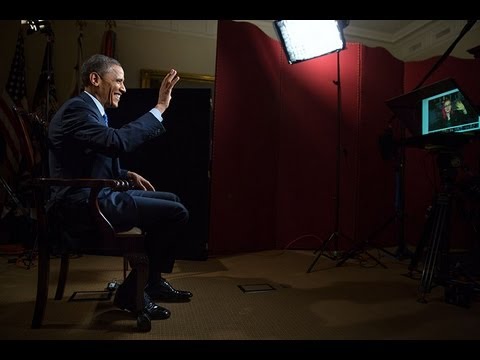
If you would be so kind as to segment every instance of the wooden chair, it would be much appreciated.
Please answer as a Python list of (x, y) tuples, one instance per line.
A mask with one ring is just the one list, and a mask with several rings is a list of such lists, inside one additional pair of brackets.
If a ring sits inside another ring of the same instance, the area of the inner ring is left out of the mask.
[[(143, 251), (144, 235), (140, 229), (134, 228), (126, 232), (116, 232), (113, 227), (101, 211), (97, 199), (98, 194), (102, 188), (109, 187), (116, 191), (127, 191), (130, 187), (129, 181), (110, 179), (67, 179), (40, 177), (32, 176), (27, 185), (33, 190), (33, 206), (36, 212), (38, 263), (38, 275), (35, 307), (31, 327), (36, 329), (41, 327), (43, 323), (48, 297), (50, 270), (50, 259), (52, 243), (52, 238), (62, 234), (55, 234), (52, 230), (52, 224), (57, 220), (58, 210), (53, 207), (47, 214), (46, 205), (47, 195), (51, 186), (67, 186), (91, 189), (89, 200), (89, 211), (93, 218), (92, 230), (104, 240), (104, 244), (119, 244), (123, 255), (123, 275), (125, 279), (129, 265), (137, 271), (137, 287), (135, 313), (137, 321), (137, 330), (144, 332), (151, 331), (151, 321), (148, 315), (144, 313), (144, 289), (147, 279), (148, 259)], [(22, 108), (14, 108), (14, 112), (22, 129), (22, 148), (27, 165), (33, 175), (35, 160), (31, 132), (27, 125), (39, 120), (36, 115), (27, 113)], [(54, 300), (59, 300), (63, 298), (69, 267), (69, 252), (65, 249), (61, 254), (61, 260), (59, 276)], [(59, 229), (58, 224), (54, 228)]]

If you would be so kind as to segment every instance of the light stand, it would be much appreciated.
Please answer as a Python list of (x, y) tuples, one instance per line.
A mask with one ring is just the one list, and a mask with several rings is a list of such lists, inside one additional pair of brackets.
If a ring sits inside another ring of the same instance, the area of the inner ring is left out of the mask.
[[(308, 268), (307, 273), (310, 273), (321, 256), (323, 255), (333, 260), (337, 260), (338, 243), (338, 239), (345, 236), (341, 233), (339, 228), (340, 224), (339, 220), (340, 218), (340, 172), (341, 150), (341, 124), (342, 116), (341, 107), (342, 103), (341, 98), (341, 85), (340, 56), (340, 52), (337, 50), (337, 80), (332, 82), (337, 86), (337, 119), (336, 117), (337, 127), (336, 129), (337, 133), (336, 166), (336, 176), (335, 199), (335, 211), (334, 230), (327, 240), (317, 249), (315, 251), (317, 254), (314, 260)], [(333, 257), (325, 252), (328, 245), (334, 240), (334, 252)]]
[[(311, 272), (314, 266), (320, 257), (322, 255), (335, 260), (337, 259), (338, 240), (341, 235), (339, 228), (340, 188), (340, 169), (341, 147), (340, 130), (342, 113), (341, 106), (340, 51), (344, 49), (346, 45), (343, 30), (350, 23), (346, 20), (280, 20), (273, 23), (278, 34), (290, 64), (337, 52), (337, 78), (333, 82), (337, 87), (337, 142), (336, 175), (335, 202), (335, 214), (334, 231), (319, 249), (315, 250), (316, 257), (308, 269), (307, 273)], [(325, 253), (326, 248), (334, 240), (335, 251), (333, 257)]]

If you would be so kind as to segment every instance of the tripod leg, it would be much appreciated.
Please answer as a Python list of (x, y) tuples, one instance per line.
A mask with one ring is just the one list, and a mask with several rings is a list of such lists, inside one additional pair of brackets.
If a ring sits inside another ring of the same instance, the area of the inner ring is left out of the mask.
[(387, 266), (380, 261), (379, 259), (372, 255), (367, 251), (365, 251), (365, 254), (375, 261), (381, 266), (386, 269), (387, 269)]
[(384, 223), (377, 229), (368, 236), (367, 240), (362, 241), (353, 246), (337, 264), (336, 267), (340, 266), (344, 264), (346, 260), (353, 257), (357, 253), (363, 251), (371, 258), (384, 268), (387, 268), (382, 262), (372, 255), (368, 253), (365, 249), (369, 247), (373, 247), (386, 253), (394, 257), (396, 256), (387, 250), (380, 247), (376, 246), (371, 241), (376, 238), (380, 234), (396, 219), (396, 215), (394, 214)]
[(318, 251), (318, 253), (310, 266), (307, 271), (307, 273), (310, 273), (313, 269), (315, 265), (321, 256), (325, 251), (328, 245), (334, 238), (338, 236), (337, 232), (335, 232), (330, 235), (330, 236), (323, 244), (321, 247), (322, 248), (317, 249), (316, 252)]
[(437, 267), (437, 261), (440, 251), (446, 256), (449, 226), (449, 220), (451, 197), (449, 194), (439, 194), (433, 214), (432, 232), (430, 238), (430, 245), (427, 254), (423, 270), (419, 288), (420, 295), (419, 302), (426, 302), (425, 295), (431, 291), (433, 279), (437, 271), (437, 282), (440, 283), (445, 282), (448, 270), (447, 267), (448, 265), (444, 258), (439, 269)]
[(321, 244), (314, 252), (314, 254), (317, 254), (319, 252), (321, 253), (325, 251), (327, 246), (333, 239), (333, 238), (337, 236), (337, 233), (335, 232), (333, 232), (326, 241)]
[(347, 260), (351, 258), (358, 252), (360, 252), (363, 247), (364, 244), (361, 242), (359, 242), (348, 251), (345, 255), (336, 265), (338, 267), (344, 264)]
[(413, 272), (417, 270), (418, 263), (422, 256), (427, 242), (432, 230), (433, 220), (433, 211), (432, 207), (429, 207), (426, 216), (426, 220), (422, 234), (422, 235), (418, 243), (408, 268), (409, 270), (408, 276), (409, 274), (410, 278), (413, 274)]
[[(368, 242), (364, 241), (365, 242), (361, 242), (356, 245), (349, 251), (347, 253), (336, 265), (338, 267), (343, 265), (348, 259), (352, 258), (355, 254), (363, 251), (364, 253), (372, 259), (378, 264), (387, 270), (387, 266), (383, 263), (377, 258), (371, 254), (364, 248), (368, 246)], [(379, 249), (383, 251), (383, 249), (379, 248)]]

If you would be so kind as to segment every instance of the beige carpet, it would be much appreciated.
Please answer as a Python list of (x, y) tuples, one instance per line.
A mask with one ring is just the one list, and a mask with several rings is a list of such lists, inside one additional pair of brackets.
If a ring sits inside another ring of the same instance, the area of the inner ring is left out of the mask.
[[(0, 340), (7, 340), (225, 340), (480, 340), (480, 307), (476, 298), (468, 309), (445, 303), (443, 287), (435, 287), (429, 295), (427, 305), (417, 302), (419, 280), (406, 277), (408, 263), (375, 253), (389, 268), (384, 269), (365, 257), (362, 262), (357, 259), (348, 260), (342, 267), (336, 267), (334, 261), (321, 256), (312, 274), (305, 271), (314, 259), (313, 251), (269, 251), (217, 258), (206, 261), (177, 261), (174, 273), (168, 276), (175, 288), (192, 290), (194, 297), (190, 303), (162, 304), (173, 312), (170, 320), (152, 321), (152, 331), (148, 333), (135, 332), (136, 321), (127, 313), (118, 310), (108, 301), (69, 302), (68, 298), (76, 291), (102, 290), (113, 279), (121, 280), (122, 260), (116, 257), (88, 256), (72, 259), (64, 300), (53, 301), (59, 262), (58, 258), (52, 260), (50, 296), (42, 329), (29, 329), (34, 305), (37, 272), (35, 267), (29, 270), (7, 263), (7, 258), (0, 258)], [(254, 291), (244, 292), (241, 287)]]

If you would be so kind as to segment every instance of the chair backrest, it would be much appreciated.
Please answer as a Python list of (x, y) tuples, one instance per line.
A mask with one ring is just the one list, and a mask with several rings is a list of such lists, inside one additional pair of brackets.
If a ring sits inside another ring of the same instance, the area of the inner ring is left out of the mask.
[[(66, 251), (71, 250), (110, 255), (121, 255), (123, 251), (116, 240), (116, 232), (111, 224), (101, 211), (96, 200), (98, 193), (101, 189), (97, 185), (93, 179), (57, 179), (61, 185), (83, 187), (91, 187), (90, 207), (81, 208), (77, 207), (71, 208), (62, 207), (61, 203), (49, 209), (49, 221), (57, 229), (52, 234), (64, 231), (65, 238), (62, 244), (56, 244)], [(48, 174), (47, 125), (36, 113), (27, 113), (23, 108), (13, 107), (22, 131), (20, 140), (22, 156), (25, 166), (25, 171), (30, 177), (32, 181), (38, 184), (39, 178), (49, 178)], [(44, 207), (50, 193), (49, 187), (56, 185), (50, 184), (49, 186), (43, 185), (43, 199), (36, 199), (33, 205)], [(86, 212), (85, 216), (91, 215), (92, 224), (79, 224), (78, 219), (82, 212)], [(117, 180), (114, 186), (118, 186), (120, 190), (125, 190), (129, 187), (128, 183)], [(96, 236), (96, 241), (90, 241)]]

